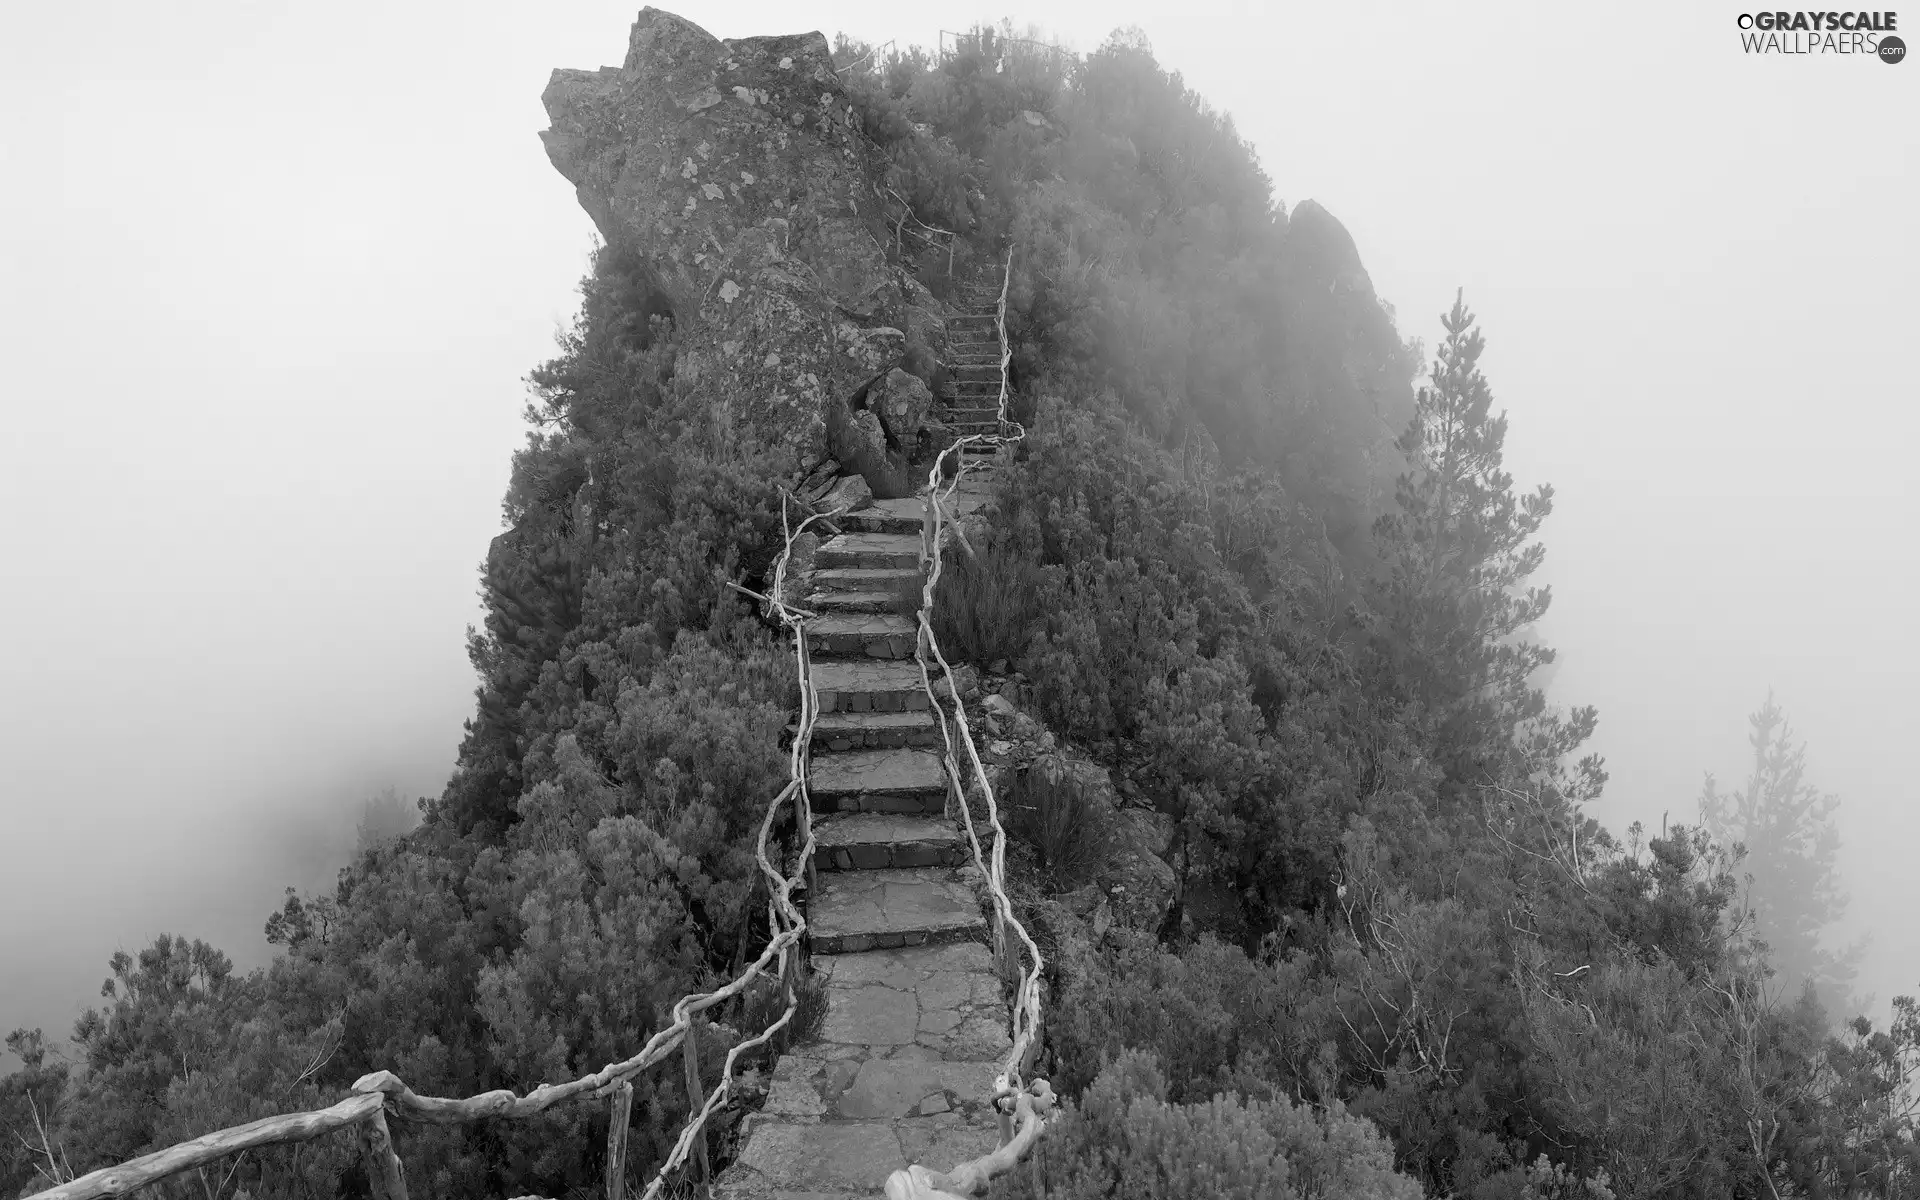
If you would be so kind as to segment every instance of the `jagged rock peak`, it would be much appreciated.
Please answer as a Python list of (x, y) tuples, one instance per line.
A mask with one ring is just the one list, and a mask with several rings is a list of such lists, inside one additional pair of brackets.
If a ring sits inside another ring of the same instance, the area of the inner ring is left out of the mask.
[(684, 18), (648, 7), (635, 20), (622, 67), (555, 71), (542, 97), (553, 126), (541, 135), (549, 156), (611, 247), (642, 265), (678, 323), (681, 357), (675, 371), (684, 383), (709, 389), (734, 415), (815, 460), (824, 444), (822, 405), (899, 358), (905, 345), (906, 304), (899, 275), (887, 262), (877, 159), (858, 129), (823, 35), (817, 32), (722, 41)]
[(1296, 265), (1312, 277), (1324, 280), (1344, 290), (1374, 295), (1370, 279), (1364, 268), (1354, 240), (1343, 224), (1318, 202), (1306, 198), (1294, 208), (1287, 225), (1287, 248)]

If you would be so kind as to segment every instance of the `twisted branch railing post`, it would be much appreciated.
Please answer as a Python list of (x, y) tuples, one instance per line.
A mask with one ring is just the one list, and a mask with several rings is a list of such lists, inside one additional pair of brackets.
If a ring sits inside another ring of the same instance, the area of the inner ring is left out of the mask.
[(634, 1087), (630, 1081), (622, 1081), (614, 1091), (610, 1101), (610, 1122), (605, 1180), (608, 1200), (624, 1200), (625, 1186), (625, 1163)]
[[(375, 1071), (354, 1082), (351, 1095), (327, 1109), (269, 1117), (210, 1133), (38, 1192), (32, 1200), (103, 1200), (262, 1145), (304, 1141), (336, 1131), (353, 1130), (375, 1200), (408, 1200), (403, 1167), (393, 1147), (384, 1106), (409, 1119), (453, 1126), (487, 1118), (529, 1118), (563, 1102), (608, 1098), (613, 1103), (606, 1182), (609, 1200), (625, 1200), (624, 1165), (634, 1077), (665, 1060), (678, 1047), (683, 1053), (693, 1114), (641, 1200), (656, 1200), (668, 1176), (691, 1157), (696, 1175), (704, 1180), (709, 1166), (705, 1121), (730, 1094), (739, 1055), (768, 1042), (795, 1017), (805, 965), (803, 942), (808, 924), (792, 899), (796, 887), (815, 887), (814, 838), (805, 769), (816, 712), (804, 623), (812, 614), (785, 603), (786, 574), (795, 540), (821, 513), (791, 527), (783, 500), (784, 549), (776, 561), (768, 607), (792, 632), (801, 692), (801, 727), (790, 749), (790, 781), (769, 804), (756, 843), (757, 863), (769, 882), (770, 940), (758, 958), (727, 984), (709, 993), (689, 995), (675, 1005), (670, 1025), (656, 1032), (635, 1056), (563, 1084), (541, 1084), (523, 1097), (505, 1088), (462, 1099), (419, 1096), (391, 1071)], [(1013, 1016), (1014, 1045), (995, 1092), (1003, 1145), (993, 1153), (938, 1176), (918, 1165), (887, 1180), (889, 1197), (934, 1197), (933, 1186), (972, 1196), (1019, 1161), (1038, 1136), (1053, 1099), (1044, 1079), (1021, 1087), (1037, 1051), (1039, 949), (1013, 915), (1004, 888), (1005, 842), (992, 789), (972, 738), (953, 675), (930, 626), (932, 595), (939, 578), (945, 503), (967, 470), (957, 459), (952, 483), (942, 487), (947, 463), (968, 444), (990, 441), (1005, 447), (1025, 434), (1006, 418), (1009, 353), (1005, 331), (1007, 280), (1003, 279), (996, 323), (1002, 347), (999, 435), (965, 437), (941, 455), (931, 472), (923, 531), (924, 583), (917, 657), (930, 702), (945, 713), (932, 687), (929, 661), (939, 663), (953, 703), (952, 723), (941, 721), (948, 771), (977, 864), (982, 866), (994, 897), (996, 947), (1019, 977)], [(729, 1049), (716, 1089), (705, 1093), (698, 1074), (696, 1027), (699, 1013), (742, 994), (778, 960), (771, 974), (784, 991), (785, 1011), (763, 1031)], [(768, 842), (779, 809), (792, 799), (800, 848), (793, 876), (782, 875), (768, 859)], [(956, 729), (985, 802), (995, 845), (986, 862), (963, 789), (953, 733)], [(1033, 962), (1022, 976), (1018, 938)]]
[[(800, 733), (790, 750), (790, 781), (768, 804), (756, 842), (756, 862), (769, 883), (770, 942), (757, 958), (728, 983), (710, 993), (687, 995), (674, 1007), (671, 1024), (653, 1034), (635, 1056), (563, 1084), (542, 1084), (523, 1096), (505, 1088), (462, 1099), (420, 1096), (390, 1071), (375, 1071), (354, 1082), (350, 1096), (323, 1110), (273, 1116), (207, 1134), (89, 1174), (35, 1194), (32, 1200), (98, 1200), (114, 1197), (259, 1146), (304, 1141), (336, 1131), (354, 1132), (375, 1200), (408, 1200), (402, 1165), (394, 1151), (383, 1109), (389, 1103), (401, 1118), (452, 1126), (490, 1118), (525, 1119), (563, 1103), (608, 1098), (613, 1107), (606, 1181), (610, 1200), (624, 1200), (624, 1159), (634, 1077), (664, 1061), (677, 1048), (684, 1048), (694, 1112), (642, 1200), (656, 1200), (667, 1178), (692, 1155), (703, 1178), (709, 1167), (704, 1123), (730, 1095), (738, 1056), (766, 1044), (795, 1017), (804, 964), (801, 942), (808, 925), (793, 900), (793, 891), (813, 878), (815, 845), (804, 768), (818, 705), (811, 686), (804, 623), (812, 614), (785, 603), (785, 575), (796, 539), (821, 513), (791, 527), (783, 498), (784, 549), (776, 559), (771, 598), (735, 588), (764, 601), (793, 634), (801, 695)], [(764, 1030), (729, 1049), (718, 1085), (704, 1096), (697, 1070), (695, 1023), (699, 1013), (741, 995), (751, 983), (766, 976), (780, 982), (786, 1010)], [(768, 844), (778, 813), (791, 798), (796, 807), (799, 848), (793, 876), (784, 876), (768, 858)]]
[(355, 1130), (370, 1189), (375, 1200), (407, 1200), (403, 1166), (393, 1149), (383, 1105), (377, 1107)]
[[(909, 219), (929, 233), (944, 236), (949, 250), (948, 277), (950, 282), (954, 272), (958, 236), (955, 232), (928, 225), (913, 214), (911, 204), (896, 191), (888, 187), (884, 191), (902, 205), (901, 215), (896, 224), (896, 260), (902, 259), (904, 226)], [(929, 245), (937, 245), (934, 239), (916, 231), (916, 236)]]
[[(703, 1110), (707, 1098), (700, 1080), (697, 1049), (699, 1022), (697, 1018), (689, 1027), (687, 1035), (683, 1043), (685, 1074), (691, 1112), (697, 1113)], [(708, 1145), (704, 1126), (700, 1125), (696, 1133), (690, 1155), (691, 1174), (696, 1181), (704, 1183), (708, 1175)]]
[[(984, 872), (994, 907), (992, 932), (996, 968), (1015, 984), (1011, 1045), (1005, 1070), (996, 1078), (994, 1102), (999, 1129), (999, 1146), (994, 1152), (939, 1173), (918, 1164), (892, 1174), (885, 1183), (888, 1200), (959, 1200), (985, 1194), (993, 1179), (1007, 1173), (1030, 1152), (1044, 1128), (1055, 1099), (1046, 1080), (1025, 1082), (1038, 1054), (1040, 978), (1044, 963), (1038, 947), (1016, 917), (1004, 887), (1006, 840), (993, 788), (973, 738), (951, 665), (945, 660), (932, 626), (934, 598), (942, 572), (942, 543), (947, 523), (946, 506), (967, 471), (965, 452), (969, 445), (994, 445), (1002, 454), (1026, 432), (1008, 417), (1010, 348), (1006, 333), (1006, 310), (1013, 252), (1009, 249), (996, 311), (996, 331), (1001, 346), (997, 433), (964, 436), (941, 454), (929, 474), (923, 530), (924, 578), (916, 655), (929, 700), (940, 713), (946, 768), (954, 781), (962, 776), (957, 750), (963, 748), (985, 808), (993, 846), (984, 856), (964, 788), (960, 790), (960, 811), (976, 865)], [(933, 686), (933, 670), (938, 665), (952, 705), (950, 714)], [(950, 457), (955, 471), (951, 483), (945, 477)], [(1032, 964), (1023, 970), (1023, 946)]]

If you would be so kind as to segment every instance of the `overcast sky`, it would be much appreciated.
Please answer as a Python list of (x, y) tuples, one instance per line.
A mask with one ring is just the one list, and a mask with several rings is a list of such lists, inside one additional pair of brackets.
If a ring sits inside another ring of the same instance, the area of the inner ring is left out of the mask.
[[(61, 1035), (96, 991), (109, 955), (167, 930), (215, 940), (246, 965), (265, 959), (260, 927), (284, 885), (321, 885), (349, 847), (359, 802), (384, 787), (437, 795), (473, 702), (462, 640), (521, 424), (522, 378), (573, 312), (592, 227), (536, 140), (550, 69), (620, 63), (635, 7), (613, 3), (74, 3), (9, 6), (0, 21), (0, 505), (0, 631), (0, 1030), (27, 1023)], [(1596, 703), (1613, 781), (1595, 815), (1612, 827), (1693, 818), (1704, 771), (1744, 778), (1746, 718), (1772, 687), (1810, 747), (1812, 779), (1839, 794), (1855, 925), (1875, 938), (1864, 984), (1880, 1001), (1920, 987), (1920, 813), (1904, 747), (1920, 728), (1914, 347), (1920, 342), (1920, 66), (1854, 58), (1749, 58), (1739, 50), (1736, 4), (1439, 6), (1030, 3), (1026, 8), (699, 0), (674, 9), (722, 37), (818, 30), (932, 45), (940, 30), (1010, 16), (1084, 51), (1131, 23), (1253, 142), (1282, 202), (1317, 199), (1345, 223), (1404, 334), (1435, 342), (1439, 315), (1462, 285), (1490, 340), (1483, 364), (1512, 422), (1507, 462), (1525, 485), (1550, 480), (1559, 494), (1546, 532), (1559, 703)]]

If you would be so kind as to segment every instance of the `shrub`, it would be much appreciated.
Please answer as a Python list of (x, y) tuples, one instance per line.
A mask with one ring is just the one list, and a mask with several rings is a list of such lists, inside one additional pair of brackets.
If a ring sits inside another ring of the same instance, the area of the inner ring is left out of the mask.
[[(764, 1059), (770, 1064), (792, 1047), (808, 1042), (818, 1030), (827, 1008), (826, 976), (809, 970), (801, 975), (796, 988), (797, 1008), (792, 1018), (755, 1057)], [(742, 1039), (755, 1036), (777, 1020), (786, 1009), (785, 989), (775, 979), (761, 980), (746, 989), (741, 998), (738, 1018)]]
[(1028, 1163), (1001, 1182), (993, 1194), (1013, 1200), (1084, 1200), (1122, 1195), (1134, 1200), (1243, 1200), (1312, 1197), (1321, 1200), (1415, 1200), (1422, 1194), (1414, 1180), (1393, 1172), (1391, 1148), (1369, 1121), (1351, 1115), (1337, 1103), (1322, 1113), (1281, 1096), (1271, 1100), (1245, 1100), (1231, 1092), (1193, 1105), (1166, 1102), (1167, 1081), (1155, 1057), (1130, 1050), (1105, 1070), (1086, 1093), (1079, 1111), (1068, 1114), (1042, 1139)]
[(1057, 891), (1069, 890), (1090, 879), (1100, 863), (1103, 831), (1099, 826), (1093, 793), (1087, 785), (1067, 771), (1050, 778), (1043, 771), (1031, 770), (1015, 775), (1001, 800), (1009, 834), (1034, 850), (1041, 875)]
[(950, 549), (943, 553), (943, 570), (935, 592), (934, 631), (950, 661), (989, 662), (1017, 657), (1025, 648), (1030, 631), (1037, 627), (1039, 608), (1038, 567), (1016, 551), (997, 542), (973, 546), (974, 554)]

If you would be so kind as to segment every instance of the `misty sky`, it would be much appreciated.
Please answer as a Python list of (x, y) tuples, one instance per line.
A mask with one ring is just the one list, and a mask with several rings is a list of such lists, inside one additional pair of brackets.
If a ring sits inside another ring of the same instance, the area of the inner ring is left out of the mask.
[[(476, 568), (495, 532), (529, 370), (573, 311), (592, 227), (537, 142), (550, 69), (620, 63), (636, 6), (615, 3), (257, 4), (14, 4), (0, 20), (0, 504), (0, 630), (0, 1031), (25, 1023), (61, 1037), (96, 991), (110, 954), (166, 930), (215, 940), (247, 966), (265, 960), (260, 927), (284, 885), (321, 886), (350, 849), (359, 802), (384, 787), (437, 795), (473, 703), (462, 630), (479, 617)], [(1507, 462), (1524, 486), (1550, 480), (1559, 494), (1544, 536), (1556, 601), (1543, 633), (1563, 652), (1553, 699), (1597, 705), (1613, 783), (1594, 814), (1611, 827), (1694, 818), (1703, 772), (1744, 780), (1746, 718), (1772, 687), (1810, 749), (1812, 780), (1839, 794), (1854, 926), (1875, 938), (1862, 985), (1879, 999), (1920, 988), (1920, 812), (1902, 748), (1920, 727), (1915, 610), (1919, 396), (1910, 359), (1920, 336), (1920, 64), (1743, 56), (1732, 4), (1583, 6), (1029, 4), (1022, 8), (698, 0), (671, 7), (722, 37), (818, 30), (932, 45), (940, 30), (1010, 15), (1084, 51), (1131, 23), (1254, 143), (1283, 203), (1314, 197), (1346, 224), (1404, 335), (1432, 342), (1459, 285), (1490, 338), (1483, 365), (1512, 422)]]

